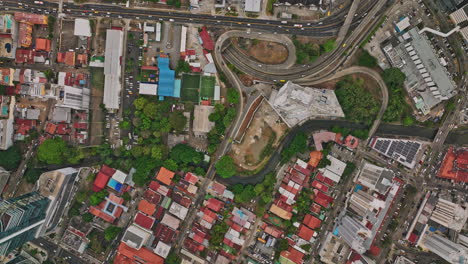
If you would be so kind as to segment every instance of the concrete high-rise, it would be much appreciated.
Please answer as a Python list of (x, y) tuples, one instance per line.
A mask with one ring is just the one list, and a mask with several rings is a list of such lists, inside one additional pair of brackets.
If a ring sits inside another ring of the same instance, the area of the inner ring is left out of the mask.
[(46, 218), (46, 211), (51, 201), (37, 192), (32, 192), (24, 195), (6, 200), (0, 202), (0, 256), (4, 256), (25, 243), (38, 237), (39, 232)]

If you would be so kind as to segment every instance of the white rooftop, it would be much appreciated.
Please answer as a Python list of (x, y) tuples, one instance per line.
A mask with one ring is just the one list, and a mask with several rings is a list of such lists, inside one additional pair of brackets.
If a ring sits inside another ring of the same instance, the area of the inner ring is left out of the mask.
[(245, 2), (245, 6), (244, 10), (247, 12), (260, 12), (261, 6), (262, 1), (260, 0), (246, 0)]
[(344, 117), (344, 114), (333, 90), (321, 89), (305, 87), (295, 84), (291, 82), (287, 82), (277, 93), (272, 93), (269, 101), (272, 106), (279, 114), (289, 127), (292, 127), (308, 120), (308, 119), (321, 117), (325, 118)]
[(91, 30), (90, 23), (88, 19), (77, 18), (76, 20), (75, 18), (74, 31), (74, 35), (77, 36), (91, 37), (92, 35)]
[(106, 44), (105, 57), (104, 72), (105, 76), (104, 91), (104, 96), (103, 103), (107, 109), (119, 109), (119, 97), (121, 89), (120, 77), (121, 75), (121, 59), (123, 47), (123, 32), (119, 30), (107, 30)]
[(140, 83), (139, 90), (139, 94), (152, 95), (157, 95), (157, 90), (158, 86), (157, 84), (147, 83)]

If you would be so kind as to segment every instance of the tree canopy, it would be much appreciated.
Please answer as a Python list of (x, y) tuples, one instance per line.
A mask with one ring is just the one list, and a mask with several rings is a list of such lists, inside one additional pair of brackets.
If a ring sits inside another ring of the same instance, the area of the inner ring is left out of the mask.
[(0, 167), (2, 167), (6, 170), (12, 170), (16, 169), (19, 165), (22, 158), (21, 152), (18, 146), (14, 145), (12, 146), (6, 150), (4, 150), (0, 151)]
[(190, 164), (200, 164), (203, 160), (203, 154), (197, 151), (192, 147), (186, 144), (178, 144), (172, 148), (169, 155), (171, 159), (178, 163), (179, 164), (185, 165)]
[(238, 91), (233, 88), (228, 88), (227, 91), (227, 99), (228, 103), (233, 104), (237, 104), (239, 102), (240, 96), (238, 92)]
[(290, 160), (295, 154), (300, 153), (301, 153), (307, 150), (307, 137), (304, 133), (300, 132), (294, 137), (289, 146), (285, 147), (281, 153), (282, 158), (282, 162), (284, 163)]
[(93, 193), (89, 198), (90, 204), (91, 205), (95, 206), (99, 204), (103, 201), (104, 201), (107, 196), (108, 196), (108, 192), (105, 190), (101, 190), (101, 191)]
[(376, 58), (371, 55), (365, 50), (364, 49), (358, 59), (358, 65), (371, 68), (376, 67), (378, 62)]
[(224, 156), (219, 159), (219, 160), (215, 165), (216, 170), (219, 175), (223, 178), (229, 178), (235, 175), (236, 171), (236, 167), (232, 158), (233, 157), (228, 156)]
[(28, 183), (32, 184), (36, 183), (40, 176), (43, 172), (43, 170), (35, 168), (28, 168), (25, 173), (24, 176), (24, 177)]
[(51, 139), (47, 139), (39, 146), (37, 154), (38, 160), (47, 164), (64, 164), (68, 162), (75, 161), (74, 159), (76, 156), (75, 149), (68, 145), (64, 140), (59, 137)]
[(174, 112), (169, 115), (169, 123), (171, 126), (176, 132), (176, 133), (180, 133), (183, 132), (186, 126), (187, 122), (187, 118), (180, 112)]
[(346, 78), (338, 82), (336, 86), (337, 88), (335, 92), (346, 118), (351, 121), (363, 123), (370, 125), (374, 120), (378, 113), (380, 108), (379, 104), (375, 98), (364, 87), (364, 80), (360, 78), (354, 79), (350, 77), (346, 77)]
[[(405, 99), (404, 82), (406, 78), (405, 74), (401, 70), (397, 68), (390, 68), (385, 70), (382, 74), (383, 79), (386, 84), (389, 91), (389, 100), (388, 105), (383, 117), (383, 121), (390, 122), (401, 121), (405, 115), (411, 115), (411, 111)], [(406, 120), (407, 125), (410, 120)]]
[(111, 241), (115, 239), (118, 235), (121, 232), (122, 228), (115, 226), (110, 226), (104, 230), (104, 237), (106, 241)]

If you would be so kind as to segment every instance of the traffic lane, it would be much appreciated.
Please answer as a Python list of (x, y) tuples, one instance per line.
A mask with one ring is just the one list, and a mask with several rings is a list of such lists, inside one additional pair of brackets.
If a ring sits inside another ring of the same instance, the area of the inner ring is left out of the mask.
[[(216, 21), (222, 21), (225, 23), (235, 23), (247, 26), (256, 25), (255, 27), (259, 25), (282, 25), (286, 27), (292, 28), (296, 25), (300, 25), (302, 31), (306, 31), (314, 29), (318, 29), (320, 31), (332, 30), (340, 26), (343, 22), (343, 17), (340, 15), (318, 22), (308, 23), (302, 23), (298, 22), (294, 24), (286, 21), (270, 20), (221, 16), (220, 17), (216, 16), (167, 11), (131, 9), (120, 6), (87, 4), (77, 5), (71, 3), (63, 5), (64, 11), (70, 13), (77, 12), (82, 13), (83, 9), (94, 11), (104, 11), (110, 18), (112, 13), (115, 13), (115, 16), (119, 17), (123, 17), (128, 15), (133, 17), (138, 15), (145, 16), (150, 20), (153, 16), (164, 17), (168, 20), (173, 19), (185, 19), (184, 23), (188, 23), (191, 21), (197, 23), (207, 23), (212, 24)], [(367, 5), (360, 5), (366, 7), (357, 15), (365, 14), (375, 5), (375, 1), (369, 1)], [(59, 6), (51, 2), (44, 2), (44, 5), (37, 5), (33, 4), (33, 6), (47, 8), (54, 8)], [(34, 2), (29, 0), (24, 2), (32, 3)], [(272, 26), (268, 26), (269, 30)]]

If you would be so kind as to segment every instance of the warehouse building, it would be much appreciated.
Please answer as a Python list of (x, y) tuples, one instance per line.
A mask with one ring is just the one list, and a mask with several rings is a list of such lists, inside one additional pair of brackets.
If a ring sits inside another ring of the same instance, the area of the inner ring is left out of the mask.
[(119, 109), (120, 102), (121, 82), (121, 59), (123, 47), (123, 32), (120, 30), (107, 30), (106, 45), (105, 55), (104, 72), (105, 76), (104, 87), (104, 95), (103, 102), (106, 109), (113, 110)]

